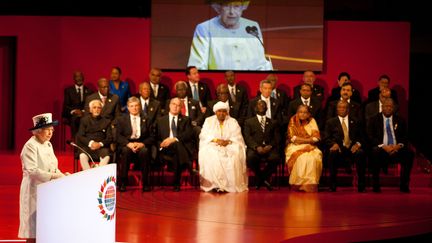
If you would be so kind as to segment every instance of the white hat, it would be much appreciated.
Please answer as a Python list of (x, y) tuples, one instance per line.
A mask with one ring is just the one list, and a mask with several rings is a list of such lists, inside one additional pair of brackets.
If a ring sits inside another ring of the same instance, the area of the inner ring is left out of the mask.
[(213, 112), (216, 113), (216, 111), (224, 109), (225, 110), (228, 112), (229, 112), (229, 106), (228, 102), (224, 102), (220, 101), (216, 103), (213, 107)]
[(52, 113), (45, 113), (34, 116), (33, 118), (32, 118), (34, 126), (34, 127), (29, 129), (29, 130), (33, 130), (45, 127), (58, 125), (58, 121), (52, 121)]

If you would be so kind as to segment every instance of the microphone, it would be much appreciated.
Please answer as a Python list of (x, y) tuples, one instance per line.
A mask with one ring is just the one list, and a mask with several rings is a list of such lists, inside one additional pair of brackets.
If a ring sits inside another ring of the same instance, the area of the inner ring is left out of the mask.
[(252, 35), (256, 37), (259, 41), (264, 48), (264, 46), (262, 41), (259, 37), (259, 35), (258, 30), (256, 26), (247, 26), (245, 29), (247, 33)]
[(77, 148), (86, 154), (90, 159), (92, 163), (91, 168), (92, 166), (92, 168), (97, 166), (94, 161), (91, 155), (81, 147), (79, 146), (75, 143), (69, 140), (66, 141), (67, 144)]

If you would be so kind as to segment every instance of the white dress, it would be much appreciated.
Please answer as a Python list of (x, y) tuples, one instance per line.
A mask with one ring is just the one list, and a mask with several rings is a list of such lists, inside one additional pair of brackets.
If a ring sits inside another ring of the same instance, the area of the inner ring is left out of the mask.
[(49, 181), (53, 173), (61, 173), (58, 168), (58, 161), (54, 153), (51, 143), (47, 141), (43, 144), (38, 141), (35, 136), (32, 136), (26, 143), (22, 149), (21, 156), (23, 175), (20, 191), (20, 224), (18, 237), (23, 238), (36, 238), (36, 224), (37, 190), (37, 185)]
[[(241, 133), (241, 129), (236, 120), (228, 116), (227, 117), (222, 128), (221, 128), (215, 114), (205, 120), (203, 127), (200, 134), (199, 153), (199, 165), (201, 190), (208, 191), (213, 189), (217, 189), (228, 192), (240, 192), (248, 190), (248, 180), (246, 163), (245, 144)], [(225, 140), (229, 139), (232, 143), (224, 147), (211, 141), (215, 138), (223, 139)]]
[[(228, 29), (220, 24), (220, 17), (218, 16), (197, 25), (192, 42), (188, 64), (188, 66), (195, 66), (201, 70), (272, 70), (272, 64), (266, 59), (262, 42), (262, 37), (260, 28), (257, 22), (249, 20), (244, 18), (240, 18), (239, 23), (240, 25), (238, 29)], [(257, 28), (257, 37), (246, 32), (247, 26), (253, 26)]]

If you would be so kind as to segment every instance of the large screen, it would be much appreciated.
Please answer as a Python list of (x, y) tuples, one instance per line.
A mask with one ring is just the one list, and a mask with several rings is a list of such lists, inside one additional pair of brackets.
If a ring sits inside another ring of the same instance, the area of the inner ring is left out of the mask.
[(323, 0), (243, 0), (239, 1), (219, 0), (152, 0), (151, 62), (152, 66), (170, 70), (183, 70), (188, 66), (195, 66), (202, 70), (233, 70), (256, 71), (302, 71), (306, 70), (321, 71), (323, 63)]

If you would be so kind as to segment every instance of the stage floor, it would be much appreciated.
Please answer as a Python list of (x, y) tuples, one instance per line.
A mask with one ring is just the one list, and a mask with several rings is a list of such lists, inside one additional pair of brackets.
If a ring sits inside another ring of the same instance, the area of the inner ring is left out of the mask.
[[(329, 242), (364, 241), (404, 237), (432, 232), (432, 188), (414, 188), (410, 194), (402, 194), (395, 188), (383, 188), (382, 194), (376, 194), (369, 191), (365, 193), (357, 193), (354, 188), (338, 188), (338, 192), (300, 193), (284, 188), (270, 192), (262, 189), (258, 191), (250, 187), (250, 192), (238, 193), (204, 193), (195, 188), (186, 188), (179, 192), (172, 192), (170, 187), (156, 188), (153, 192), (143, 193), (138, 188), (117, 194), (116, 242), (279, 242), (287, 240), (291, 242), (309, 242), (319, 240), (325, 240)], [(0, 186), (0, 240), (16, 239), (19, 222), (18, 209), (19, 186)]]
[[(370, 241), (374, 240), (400, 238), (416, 235), (432, 236), (432, 198), (431, 175), (422, 173), (416, 166), (412, 173), (411, 194), (400, 193), (397, 186), (383, 187), (380, 194), (373, 193), (369, 187), (366, 193), (357, 193), (356, 188), (351, 186), (342, 186), (334, 193), (324, 191), (316, 193), (304, 193), (292, 192), (285, 186), (270, 192), (263, 188), (257, 192), (252, 186), (248, 192), (240, 193), (205, 193), (194, 187), (183, 187), (181, 192), (173, 192), (171, 187), (155, 187), (152, 192), (142, 193), (138, 186), (128, 187), (128, 191), (121, 193), (117, 192), (116, 242), (203, 242), (207, 243), (218, 242), (226, 243), (237, 242), (315, 242), (319, 241), (334, 242)], [(19, 224), (19, 189), (22, 176), (19, 154), (0, 154), (0, 159), (3, 163), (0, 167), (0, 242), (7, 240), (18, 240), (17, 235)], [(72, 171), (72, 158), (70, 154), (58, 154), (60, 168), (64, 171)]]

